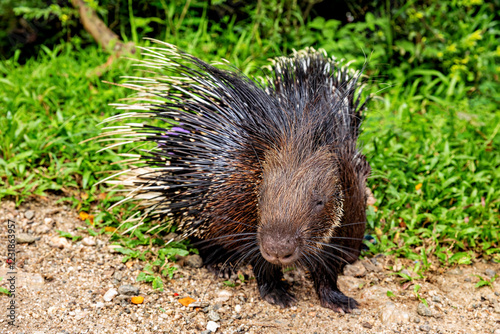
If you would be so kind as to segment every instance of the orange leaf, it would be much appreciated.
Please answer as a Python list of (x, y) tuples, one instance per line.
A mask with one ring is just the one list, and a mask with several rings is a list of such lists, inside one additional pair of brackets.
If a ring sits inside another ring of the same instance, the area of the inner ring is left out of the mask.
[(179, 301), (183, 306), (187, 306), (195, 301), (195, 300), (190, 297), (184, 297), (186, 298), (179, 299)]
[(115, 232), (116, 230), (116, 228), (115, 227), (107, 226), (104, 228), (106, 232)]
[(421, 189), (423, 184), (421, 183), (420, 183), (416, 185), (415, 188), (417, 191)]
[(79, 218), (84, 221), (85, 220), (89, 217), (88, 213), (81, 211), (79, 214)]
[(131, 302), (134, 304), (142, 304), (144, 300), (144, 297), (140, 296), (135, 296), (131, 298)]

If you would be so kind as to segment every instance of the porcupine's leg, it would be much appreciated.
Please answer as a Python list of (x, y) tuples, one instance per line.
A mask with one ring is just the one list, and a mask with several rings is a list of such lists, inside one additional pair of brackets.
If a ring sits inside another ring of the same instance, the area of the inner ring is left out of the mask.
[(311, 273), (314, 281), (314, 285), (322, 306), (333, 310), (337, 312), (351, 312), (351, 310), (358, 307), (358, 302), (342, 293), (337, 286), (338, 273), (341, 269), (340, 266), (333, 266), (327, 269), (323, 266), (318, 266), (314, 268), (311, 268)]
[(210, 245), (199, 246), (200, 255), (203, 259), (203, 263), (209, 271), (213, 273), (220, 278), (224, 278), (229, 279), (231, 275), (235, 272), (231, 259), (234, 257), (234, 253), (228, 251), (220, 245), (216, 244)]
[(258, 261), (253, 267), (253, 271), (256, 278), (259, 291), (262, 298), (268, 302), (285, 308), (291, 306), (295, 301), (295, 296), (288, 291), (288, 284), (282, 280), (283, 275), (281, 267), (273, 265), (265, 261)]

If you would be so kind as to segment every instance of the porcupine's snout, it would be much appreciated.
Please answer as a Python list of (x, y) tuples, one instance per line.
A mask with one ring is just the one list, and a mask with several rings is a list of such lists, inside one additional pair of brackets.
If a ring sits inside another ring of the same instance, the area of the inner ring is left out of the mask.
[(299, 259), (300, 253), (299, 245), (300, 247), (299, 237), (287, 235), (289, 233), (283, 234), (275, 233), (264, 231), (260, 231), (260, 251), (265, 260), (273, 264), (285, 266), (291, 265)]

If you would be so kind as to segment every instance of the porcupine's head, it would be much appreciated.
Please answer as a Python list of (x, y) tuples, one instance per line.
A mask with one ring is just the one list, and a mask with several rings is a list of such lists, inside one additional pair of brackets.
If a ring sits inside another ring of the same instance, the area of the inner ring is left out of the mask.
[(328, 242), (328, 238), (333, 235), (335, 227), (339, 226), (342, 213), (342, 190), (335, 166), (334, 153), (325, 148), (314, 151), (310, 147), (302, 147), (306, 151), (297, 151), (297, 143), (292, 143), (275, 151), (268, 152), (263, 169), (263, 177), (260, 189), (259, 204), (259, 214), (260, 222), (258, 232), (260, 251), (265, 260), (271, 263), (285, 266), (290, 265), (300, 260), (304, 254), (311, 251), (311, 244), (315, 245), (319, 242)]

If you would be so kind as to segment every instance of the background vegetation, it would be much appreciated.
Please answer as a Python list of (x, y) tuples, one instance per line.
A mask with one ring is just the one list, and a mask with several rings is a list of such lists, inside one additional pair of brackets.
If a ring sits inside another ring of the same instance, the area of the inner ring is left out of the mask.
[[(148, 45), (142, 37), (148, 36), (167, 41), (207, 61), (227, 59), (247, 74), (259, 74), (259, 67), (268, 63), (267, 59), (309, 46), (323, 48), (330, 54), (355, 61), (354, 66), (360, 68), (368, 58), (369, 89), (376, 96), (369, 105), (362, 138), (365, 153), (372, 166), (373, 175), (369, 182), (377, 201), (369, 210), (368, 229), (376, 238), (369, 251), (390, 253), (416, 260), (421, 268), (428, 269), (432, 260), (435, 265), (465, 264), (480, 258), (500, 261), (499, 221), (500, 195), (500, 118), (499, 113), (500, 1), (466, 0), (438, 1), (369, 1), (333, 2), (285, 0), (260, 1), (216, 0), (209, 2), (199, 0), (105, 1), (86, 1), (123, 40)], [(102, 210), (118, 199), (96, 184), (111, 168), (108, 162), (118, 160), (114, 153), (95, 153), (102, 147), (96, 142), (79, 143), (100, 133), (99, 122), (116, 112), (109, 105), (128, 93), (103, 81), (118, 82), (132, 71), (129, 60), (115, 61), (99, 78), (94, 69), (106, 62), (108, 55), (98, 48), (79, 23), (78, 13), (67, 1), (7, 0), (0, 5), (0, 50), (3, 59), (0, 64), (0, 174), (0, 198), (12, 198), (19, 204), (33, 197), (57, 194), (80, 210), (98, 213), (89, 230), (96, 231), (106, 226), (116, 226), (127, 209), (114, 209), (110, 214)], [(145, 228), (136, 230), (126, 241), (129, 246), (163, 242), (160, 236), (143, 236)], [(141, 257), (145, 254), (129, 251), (128, 257)], [(185, 252), (186, 245), (176, 245), (179, 254)]]

